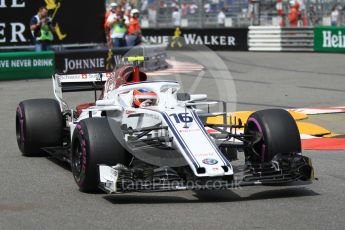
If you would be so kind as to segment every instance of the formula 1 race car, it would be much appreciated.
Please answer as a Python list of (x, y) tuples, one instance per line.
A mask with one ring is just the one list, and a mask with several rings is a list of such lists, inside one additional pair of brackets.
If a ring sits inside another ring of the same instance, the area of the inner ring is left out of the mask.
[[(213, 112), (203, 108), (222, 102), (208, 100), (205, 94), (191, 95), (179, 92), (180, 84), (172, 81), (148, 81), (145, 73), (140, 71), (138, 63), (144, 57), (128, 57), (127, 61), (135, 63), (131, 65), (124, 65), (112, 73), (102, 73), (67, 75), (56, 74), (52, 77), (55, 99), (33, 99), (20, 102), (16, 112), (16, 129), (18, 145), (24, 156), (32, 156), (44, 152), (70, 163), (75, 180), (82, 192), (92, 192), (101, 189), (107, 193), (167, 191), (194, 189), (228, 189), (240, 186), (263, 185), (285, 185), (298, 181), (308, 185), (313, 178), (313, 167), (309, 158), (301, 155), (301, 143), (299, 131), (293, 117), (284, 109), (271, 109), (254, 112), (245, 123), (227, 123), (227, 111)], [(101, 90), (101, 95), (96, 102), (81, 105), (71, 110), (62, 97), (62, 92), (91, 91)], [(208, 124), (208, 117), (224, 116), (224, 124)], [(245, 152), (242, 162), (237, 161), (237, 152)], [(233, 130), (245, 129), (241, 134)]]

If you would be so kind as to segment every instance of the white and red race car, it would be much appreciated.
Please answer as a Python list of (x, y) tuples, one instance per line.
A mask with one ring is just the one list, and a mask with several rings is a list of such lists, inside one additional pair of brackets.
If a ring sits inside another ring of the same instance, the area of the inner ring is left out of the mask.
[[(79, 75), (53, 75), (53, 83), (55, 99), (35, 99), (23, 101), (18, 105), (16, 116), (16, 128), (18, 145), (24, 156), (36, 155), (44, 151), (71, 164), (73, 175), (81, 191), (90, 192), (101, 189), (108, 193), (143, 191), (164, 191), (194, 189), (228, 189), (240, 186), (285, 184), (297, 182), (310, 183), (313, 178), (313, 169), (310, 158), (301, 155), (301, 143), (297, 125), (289, 113), (284, 110), (276, 109), (257, 111), (251, 115), (245, 124), (229, 124), (217, 125), (207, 124), (207, 117), (223, 115), (226, 121), (226, 111), (211, 113), (199, 108), (220, 102), (208, 101), (206, 95), (191, 95), (179, 92), (180, 86), (177, 82), (167, 81), (148, 81), (145, 73), (141, 72), (137, 64), (123, 66), (113, 73), (99, 73)], [(85, 91), (86, 90), (101, 90), (102, 94), (95, 103), (90, 103), (78, 106), (76, 110), (70, 109), (62, 96), (63, 92)], [(237, 160), (237, 151), (244, 152), (244, 161), (239, 164)], [(129, 61), (137, 62), (144, 59), (140, 57), (130, 57)], [(240, 134), (232, 131), (237, 128), (244, 128), (244, 133)], [(208, 133), (206, 127), (211, 128), (217, 132)]]

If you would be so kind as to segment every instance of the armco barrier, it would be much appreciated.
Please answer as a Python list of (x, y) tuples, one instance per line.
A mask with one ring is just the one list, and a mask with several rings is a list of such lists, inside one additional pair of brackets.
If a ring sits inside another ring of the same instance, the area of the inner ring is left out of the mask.
[(187, 49), (196, 50), (200, 50), (200, 48), (207, 46), (208, 48), (213, 50), (232, 51), (248, 51), (247, 37), (248, 33), (248, 28), (211, 28), (199, 29), (177, 28), (162, 28), (158, 29), (143, 29), (142, 32), (145, 39), (147, 41), (154, 44), (163, 44), (167, 45), (167, 48), (175, 50), (189, 50)]
[(55, 69), (55, 57), (54, 52), (40, 52), (39, 53), (33, 52), (18, 52), (4, 53), (0, 53), (0, 80), (16, 80), (20, 79), (41, 78), (45, 78), (49, 77), (54, 73)]
[(158, 45), (156, 46), (140, 46), (134, 47), (130, 49), (128, 48), (112, 49), (113, 50), (105, 49), (94, 49), (72, 50), (66, 51), (56, 52), (56, 72), (60, 74), (76, 74), (80, 73), (101, 72), (108, 72), (113, 71), (115, 67), (123, 63), (122, 58), (124, 56), (144, 56), (149, 59), (143, 63), (144, 71), (151, 71), (168, 67), (167, 66), (166, 59), (165, 45)]
[[(75, 74), (95, 72), (109, 72), (113, 70), (116, 66), (120, 64), (123, 56), (130, 50), (126, 48), (119, 49), (115, 49), (111, 50), (107, 49), (93, 49), (71, 50), (57, 52), (55, 57), (56, 61), (56, 73), (61, 74)], [(137, 55), (142, 55), (142, 48), (135, 48), (135, 53), (134, 51), (130, 52)]]
[(345, 27), (320, 26), (314, 28), (314, 50), (318, 52), (335, 52), (339, 53), (341, 52), (345, 52)]
[(248, 41), (249, 51), (313, 51), (314, 44), (313, 43), (314, 34), (313, 27), (295, 28), (283, 28), (276, 26), (249, 26)]
[(90, 49), (72, 50), (53, 52), (22, 52), (0, 53), (0, 80), (12, 80), (36, 78), (47, 78), (51, 77), (53, 73), (66, 74), (75, 74), (95, 72), (110, 72), (123, 63), (122, 56), (144, 56), (148, 58), (143, 65), (143, 71), (151, 71), (165, 68), (167, 67), (165, 45), (155, 45), (153, 46), (142, 46), (134, 47), (130, 49), (126, 48), (116, 49)]

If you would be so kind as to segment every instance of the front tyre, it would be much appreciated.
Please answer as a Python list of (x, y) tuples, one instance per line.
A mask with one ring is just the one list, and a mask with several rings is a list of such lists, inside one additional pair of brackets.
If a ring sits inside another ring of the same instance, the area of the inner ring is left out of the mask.
[(245, 149), (245, 153), (247, 160), (258, 163), (261, 162), (269, 162), (277, 154), (291, 153), (293, 154), (301, 152), (301, 143), (299, 131), (296, 123), (290, 113), (282, 109), (268, 109), (255, 112), (248, 119), (245, 126), (245, 134), (253, 135), (255, 137), (252, 141), (251, 147)]
[(113, 122), (109, 119), (105, 118), (91, 118), (80, 121), (77, 125), (74, 131), (72, 143), (72, 172), (76, 182), (82, 192), (94, 192), (98, 191), (99, 179), (99, 174), (98, 165), (101, 164), (111, 165), (122, 164), (126, 164), (126, 152), (123, 146), (119, 142), (111, 130), (109, 122)]

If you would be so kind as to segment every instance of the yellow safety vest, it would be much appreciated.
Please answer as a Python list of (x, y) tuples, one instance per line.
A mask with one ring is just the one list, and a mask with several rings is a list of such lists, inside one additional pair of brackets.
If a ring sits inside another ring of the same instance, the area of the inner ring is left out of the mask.
[(37, 39), (40, 41), (53, 41), (53, 34), (50, 30), (49, 26), (47, 25), (43, 25), (45, 26), (41, 26), (40, 35)]
[(125, 34), (127, 31), (127, 29), (124, 23), (115, 23), (114, 26), (114, 33)]

